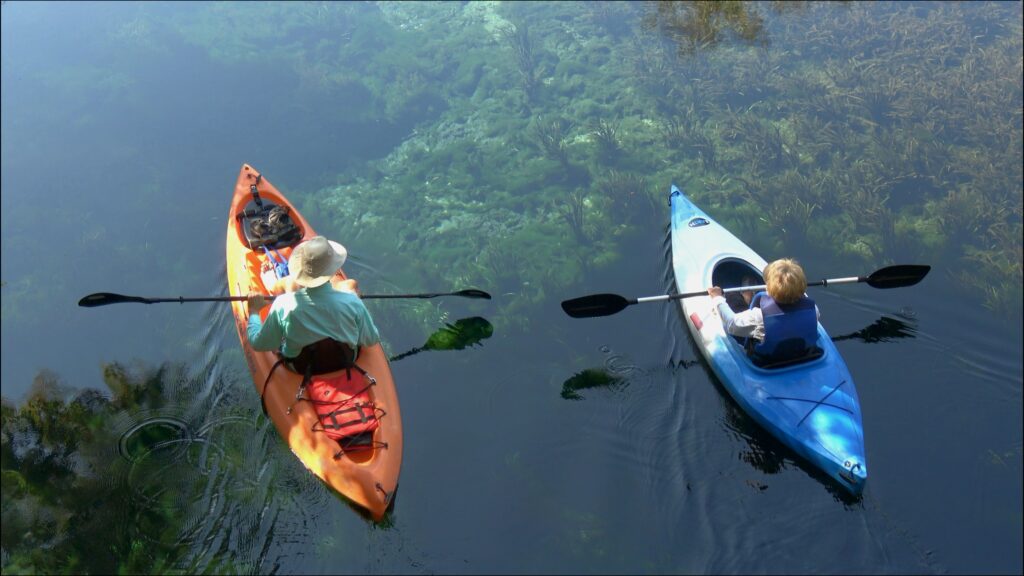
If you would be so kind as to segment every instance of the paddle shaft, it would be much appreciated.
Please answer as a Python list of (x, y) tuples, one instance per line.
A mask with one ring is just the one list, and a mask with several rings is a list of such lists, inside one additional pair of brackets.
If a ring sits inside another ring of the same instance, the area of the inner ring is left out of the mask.
[[(167, 302), (177, 302), (181, 303), (190, 302), (207, 302), (236, 301), (244, 301), (248, 300), (249, 296), (230, 296), (226, 297), (196, 297), (158, 298), (141, 298), (138, 300), (130, 300), (148, 304)], [(443, 295), (443, 294), (394, 295), (385, 294), (383, 295), (361, 295), (361, 299), (389, 299), (412, 298), (430, 298)], [(269, 302), (274, 300), (275, 295), (264, 295), (264, 299)]]
[[(668, 301), (709, 295), (706, 289), (701, 291), (672, 295), (667, 294), (629, 299), (617, 294), (595, 294), (564, 301), (560, 305), (570, 317), (581, 318), (604, 316), (614, 314), (633, 304)], [(838, 284), (849, 284), (865, 282), (875, 288), (885, 289), (912, 286), (921, 281), (931, 268), (927, 265), (893, 265), (878, 270), (867, 276), (847, 277), (821, 280), (807, 284), (807, 286), (826, 286)], [(721, 291), (727, 293), (764, 290), (766, 285), (730, 287)]]
[[(209, 302), (232, 301), (244, 301), (248, 300), (249, 296), (231, 296), (227, 297), (188, 297), (166, 298), (142, 298), (139, 300), (131, 300), (147, 304), (167, 302), (177, 302), (181, 303), (190, 302)], [(450, 295), (446, 293), (432, 293), (430, 294), (421, 294), (399, 295), (386, 294), (374, 295), (360, 295), (360, 299), (392, 299), (415, 298), (431, 298), (439, 296)], [(269, 302), (274, 300), (275, 295), (264, 295), (264, 299)]]
[[(136, 296), (129, 296), (111, 293), (95, 293), (84, 297), (78, 302), (79, 306), (88, 307), (94, 307), (120, 303), (137, 303), (150, 304), (168, 302), (184, 303), (189, 302), (206, 302), (247, 301), (250, 296), (200, 297), (148, 298)], [(490, 295), (482, 290), (472, 289), (466, 289), (454, 292), (444, 293), (404, 294), (361, 295), (361, 299), (432, 298), (442, 296), (459, 296), (469, 298), (491, 299)], [(266, 302), (274, 299), (274, 295), (263, 295)]]
[[(668, 301), (700, 296), (709, 294), (706, 289), (702, 291), (671, 295), (662, 295), (646, 297), (642, 297), (631, 300), (630, 303), (642, 303), (662, 301)], [(843, 284), (856, 283), (866, 281), (866, 277), (845, 277), (847, 278), (826, 279), (806, 284), (808, 287), (817, 286), (822, 286), (826, 287), (835, 284)], [(753, 286), (745, 286), (722, 289), (722, 293), (732, 293), (748, 291), (758, 292), (766, 289), (766, 285), (755, 285)]]

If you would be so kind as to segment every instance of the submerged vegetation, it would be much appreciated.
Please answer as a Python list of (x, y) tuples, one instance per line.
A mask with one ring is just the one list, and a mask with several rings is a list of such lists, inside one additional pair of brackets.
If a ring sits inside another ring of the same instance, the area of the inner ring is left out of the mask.
[[(221, 400), (230, 397), (222, 380), (205, 384), (206, 375), (191, 377), (183, 366), (130, 366), (112, 362), (103, 366), (103, 380), (109, 392), (73, 389), (48, 370), (38, 373), (24, 402), (18, 407), (4, 397), (0, 414), (3, 530), (0, 538), (3, 574), (58, 574), (227, 573), (257, 572), (260, 560), (231, 546), (230, 542), (259, 536), (254, 523), (265, 503), (251, 501), (267, 494), (258, 483), (267, 481), (265, 456), (252, 463), (252, 442), (264, 436), (255, 426), (252, 406), (241, 406), (213, 409), (219, 402), (195, 402), (195, 387), (212, 384)], [(219, 529), (226, 538), (206, 541), (201, 531)], [(211, 523), (198, 521), (212, 512), (217, 515)], [(219, 497), (231, 493), (232, 505)], [(243, 472), (238, 467), (243, 464), (254, 468)]]
[[(949, 280), (993, 310), (1022, 312), (1022, 32), (1020, 3), (482, 2), (301, 3), (202, 3), (170, 14), (143, 4), (124, 22), (110, 24), (106, 41), (117, 54), (166, 54), (172, 47), (203, 51), (212, 63), (233, 69), (273, 69), (288, 106), (275, 111), (325, 138), (308, 145), (331, 147), (335, 184), (292, 198), (324, 225), (317, 228), (370, 258), (397, 286), (421, 287), (477, 285), (501, 294), (493, 322), (526, 326), (542, 300), (562, 297), (595, 271), (620, 261), (624, 238), (660, 229), (667, 220), (664, 195), (672, 181), (766, 257), (789, 254), (835, 265), (814, 275), (864, 270), (895, 262), (940, 263)], [(127, 100), (146, 100), (126, 70), (96, 68), (65, 74), (65, 81), (128, 93)], [(6, 286), (3, 317), (15, 318), (38, 293), (35, 277), (25, 275)], [(97, 248), (111, 236), (104, 228), (88, 227), (82, 241)], [(6, 239), (13, 247), (31, 243), (26, 236)]]
[[(109, 450), (118, 444), (117, 432), (111, 428), (115, 415), (124, 410), (144, 410), (161, 406), (164, 378), (160, 371), (131, 377), (121, 365), (108, 365), (103, 377), (114, 394), (110, 399), (94, 389), (72, 395), (53, 373), (40, 372), (25, 402), (17, 408), (4, 399), (2, 410), (2, 493), (4, 573), (53, 573), (109, 574), (165, 571), (179, 553), (177, 538), (182, 519), (170, 507), (147, 505), (122, 497), (130, 488), (127, 484), (127, 463)], [(95, 537), (103, 534), (103, 546), (96, 546)]]
[[(1021, 25), (1019, 4), (773, 4), (660, 2), (539, 5), (512, 3), (446, 7), (446, 16), (411, 6), (391, 6), (380, 28), (364, 34), (417, 36), (409, 63), (444, 50), (477, 63), (453, 65), (422, 78), (426, 88), (443, 94), (449, 106), (439, 117), (421, 120), (412, 136), (387, 157), (341, 177), (342, 185), (315, 194), (308, 204), (333, 215), (340, 237), (360, 235), (367, 217), (393, 231), (366, 248), (382, 253), (412, 252), (418, 255), (405, 280), (426, 285), (470, 282), (512, 294), (504, 310), (517, 310), (564, 290), (589, 270), (616, 262), (621, 235), (643, 233), (664, 220), (663, 193), (673, 181), (765, 255), (811, 253), (844, 269), (864, 269), (896, 262), (940, 262), (991, 309), (1021, 311), (1022, 211)], [(373, 70), (376, 56), (336, 64)]]

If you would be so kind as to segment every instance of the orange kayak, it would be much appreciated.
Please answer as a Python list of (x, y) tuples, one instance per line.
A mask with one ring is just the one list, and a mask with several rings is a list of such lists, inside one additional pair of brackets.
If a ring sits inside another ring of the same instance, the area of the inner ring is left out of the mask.
[[(397, 395), (388, 359), (380, 344), (360, 349), (357, 364), (377, 381), (369, 390), (372, 402), (382, 413), (378, 427), (372, 433), (372, 449), (348, 450), (324, 433), (313, 402), (295, 400), (304, 376), (286, 368), (283, 364), (274, 369), (279, 357), (276, 353), (255, 351), (250, 346), (247, 335), (247, 308), (244, 302), (233, 302), (232, 307), (241, 344), (257, 393), (261, 394), (264, 410), (292, 451), (307, 468), (340, 494), (369, 513), (375, 521), (380, 521), (393, 503), (401, 465), (403, 444), (401, 419)], [(249, 219), (261, 208), (275, 205), (287, 208), (291, 219), (298, 230), (286, 237), (268, 244), (286, 262), (295, 245), (316, 235), (311, 226), (275, 187), (250, 166), (244, 164), (238, 177), (228, 217), (226, 251), (228, 285), (230, 296), (244, 296), (254, 292), (271, 293), (263, 280), (270, 256), (259, 244), (267, 240), (253, 239)], [(260, 313), (265, 320), (270, 307), (269, 302)]]

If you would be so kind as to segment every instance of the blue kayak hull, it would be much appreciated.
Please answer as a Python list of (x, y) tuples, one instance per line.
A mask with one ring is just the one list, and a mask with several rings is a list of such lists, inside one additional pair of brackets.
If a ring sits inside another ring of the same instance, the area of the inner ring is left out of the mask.
[[(679, 300), (690, 331), (709, 366), (727, 391), (742, 409), (776, 438), (830, 477), (852, 495), (862, 494), (867, 478), (861, 407), (852, 376), (824, 328), (818, 323), (818, 346), (824, 353), (815, 359), (779, 368), (759, 368), (750, 362), (740, 342), (726, 333), (709, 296), (699, 296)], [(760, 279), (766, 261), (691, 202), (676, 186), (672, 184), (670, 191), (673, 271), (679, 293), (697, 292), (715, 284), (725, 288), (739, 286), (740, 276), (753, 275)]]

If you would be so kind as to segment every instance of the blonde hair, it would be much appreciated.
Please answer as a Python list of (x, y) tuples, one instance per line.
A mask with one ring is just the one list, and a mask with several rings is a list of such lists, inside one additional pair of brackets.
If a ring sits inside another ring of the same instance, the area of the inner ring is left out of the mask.
[(764, 275), (767, 292), (775, 301), (781, 304), (790, 304), (795, 302), (803, 296), (807, 286), (805, 274), (800, 266), (795, 260), (785, 258), (773, 261), (764, 268)]

